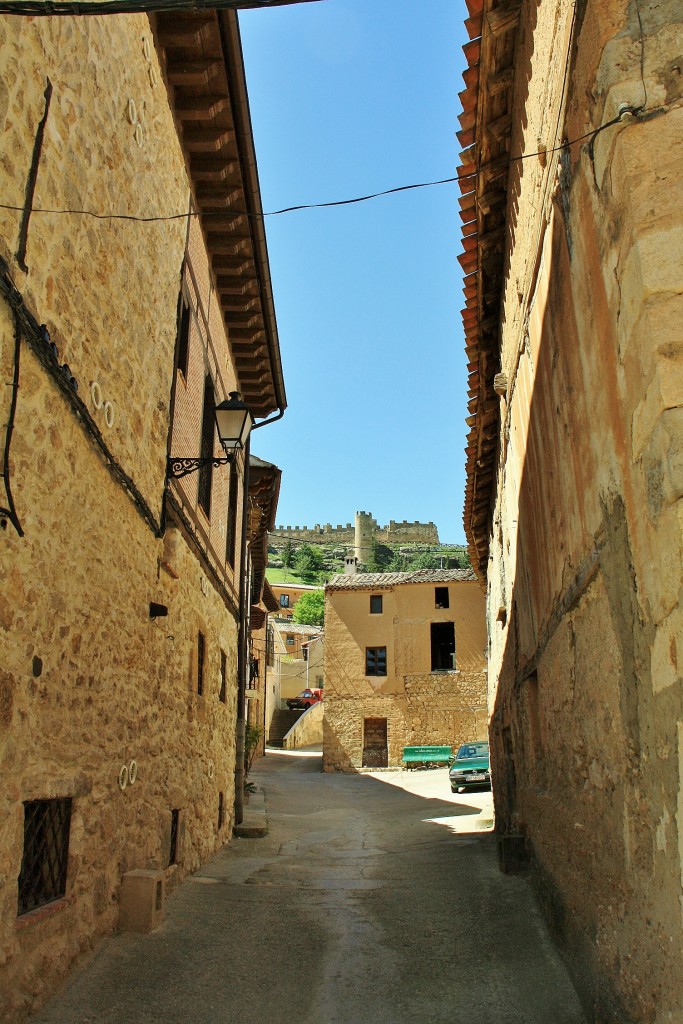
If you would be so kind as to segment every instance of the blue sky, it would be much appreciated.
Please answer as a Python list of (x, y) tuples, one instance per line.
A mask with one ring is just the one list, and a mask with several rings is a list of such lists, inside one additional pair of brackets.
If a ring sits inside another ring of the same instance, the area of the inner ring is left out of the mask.
[[(383, 526), (390, 518), (436, 522), (442, 542), (464, 542), (463, 522), (466, 373), (460, 310), (463, 304), (459, 251), (458, 185), (452, 184), (401, 193), (352, 206), (298, 212), (265, 218), (288, 405), (284, 420), (253, 435), (253, 453), (280, 466), (283, 473), (277, 524), (347, 523), (359, 508), (372, 513)], [(402, 185), (451, 177), (456, 174), (459, 146), (455, 135), (462, 83), (465, 0), (320, 0), (293, 6), (241, 12), (240, 21), (264, 212), (296, 204), (341, 200)]]

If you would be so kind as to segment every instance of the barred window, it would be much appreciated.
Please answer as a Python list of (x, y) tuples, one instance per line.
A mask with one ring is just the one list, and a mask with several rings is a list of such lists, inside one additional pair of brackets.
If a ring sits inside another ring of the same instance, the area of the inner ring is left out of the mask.
[(366, 676), (387, 676), (387, 668), (386, 647), (368, 647), (366, 650)]
[(41, 906), (59, 899), (65, 895), (66, 886), (70, 825), (72, 802), (71, 798), (24, 801), (24, 842), (22, 862), (18, 883), (18, 916), (27, 913)]

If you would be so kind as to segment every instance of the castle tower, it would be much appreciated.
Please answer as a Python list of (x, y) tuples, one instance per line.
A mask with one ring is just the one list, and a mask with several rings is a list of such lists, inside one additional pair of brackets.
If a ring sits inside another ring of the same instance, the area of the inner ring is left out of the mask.
[(357, 511), (355, 515), (355, 556), (360, 562), (365, 563), (369, 561), (372, 549), (372, 542), (376, 524), (372, 515), (363, 511)]

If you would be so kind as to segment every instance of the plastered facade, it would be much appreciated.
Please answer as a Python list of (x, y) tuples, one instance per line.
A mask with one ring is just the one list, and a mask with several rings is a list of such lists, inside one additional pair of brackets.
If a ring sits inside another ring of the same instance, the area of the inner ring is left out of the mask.
[[(53, 367), (45, 343), (21, 338), (18, 398), (8, 466), (21, 536), (8, 520), (0, 535), (0, 776), (0, 1019), (14, 1023), (43, 1002), (76, 959), (118, 926), (118, 897), (123, 873), (133, 869), (162, 869), (168, 891), (231, 837), (234, 799), (237, 655), (243, 458), (237, 459), (236, 558), (226, 565), (229, 472), (214, 470), (210, 517), (197, 507), (197, 476), (171, 483), (165, 500), (167, 454), (198, 455), (204, 377), (212, 374), (219, 401), (236, 381), (200, 229), (184, 220), (143, 224), (66, 214), (31, 214), (24, 273), (16, 261), (20, 213), (1, 210), (0, 252), (27, 311), (46, 327), (59, 355)], [(3, 134), (0, 186), (4, 201), (21, 207), (37, 124), (44, 112), (46, 76), (53, 86), (33, 206), (146, 215), (188, 210), (190, 185), (147, 17), (0, 19), (0, 128)], [(71, 797), (72, 809), (65, 895), (29, 914), (17, 915), (17, 881), (22, 863), (25, 800)], [(3, 381), (14, 379), (15, 326), (8, 301), (0, 294), (0, 367)], [(188, 372), (174, 370), (178, 301), (182, 287), (192, 309)], [(79, 388), (72, 394), (62, 388), (59, 366), (66, 362)], [(10, 388), (1, 389), (3, 431), (10, 417)], [(175, 864), (170, 862), (172, 811), (178, 818)], [(152, 619), (150, 602), (163, 606), (169, 614)], [(203, 638), (203, 669), (200, 693), (200, 633)]]
[(616, 117), (622, 103), (638, 109), (589, 140), (512, 166), (508, 196), (506, 257), (500, 328), (500, 370), (507, 376), (500, 400), (499, 446), (494, 481), (487, 584), (492, 765), (498, 831), (526, 836), (535, 882), (548, 918), (563, 948), (590, 1021), (659, 1024), (683, 1019), (683, 819), (681, 815), (683, 508), (683, 212), (679, 198), (683, 187), (683, 16), (679, 3), (590, 2), (522, 5), (516, 54), (511, 153), (531, 153), (582, 137)]
[[(387, 719), (387, 764), (400, 765), (404, 745), (438, 744), (455, 746), (469, 739), (486, 738), (485, 610), (483, 593), (475, 579), (417, 583), (391, 583), (392, 574), (378, 574), (382, 584), (343, 588), (344, 576), (333, 577), (326, 589), (324, 660), (325, 686), (323, 741), (323, 770), (353, 771), (363, 766), (364, 725), (365, 719)], [(431, 671), (431, 623), (455, 623), (455, 671)], [(365, 676), (367, 647), (386, 647), (387, 675)], [(449, 588), (449, 608), (435, 607), (435, 586)], [(382, 614), (370, 612), (370, 595), (382, 596)], [(373, 574), (364, 574), (348, 579), (372, 581)]]

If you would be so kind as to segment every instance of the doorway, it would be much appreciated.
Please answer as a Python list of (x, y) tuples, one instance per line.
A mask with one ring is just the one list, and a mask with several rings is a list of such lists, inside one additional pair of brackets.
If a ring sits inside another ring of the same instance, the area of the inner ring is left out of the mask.
[(362, 767), (379, 768), (388, 766), (388, 730), (386, 718), (365, 718), (363, 725), (363, 740)]

